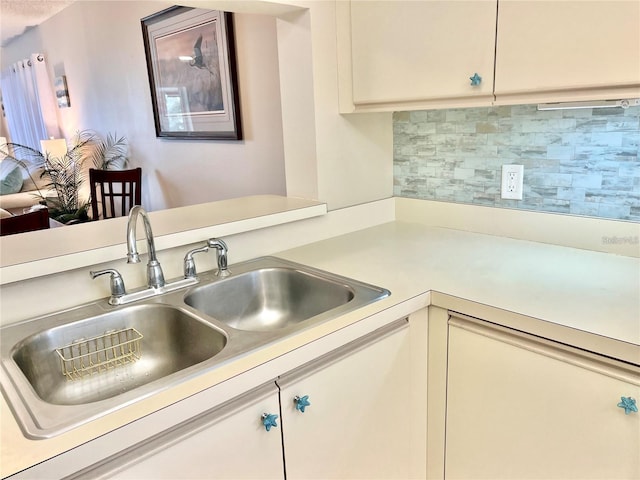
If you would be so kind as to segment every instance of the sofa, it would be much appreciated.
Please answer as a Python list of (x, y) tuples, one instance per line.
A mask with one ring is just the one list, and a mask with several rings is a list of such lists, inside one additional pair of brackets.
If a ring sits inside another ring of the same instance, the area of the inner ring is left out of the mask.
[[(40, 178), (41, 171), (33, 171), (30, 176), (25, 169), (18, 167), (22, 180), (21, 184), (7, 177), (11, 175), (16, 166), (14, 162), (8, 159), (3, 159), (0, 164), (0, 179), (2, 182), (2, 187), (0, 190), (0, 209), (7, 211), (13, 214), (22, 214), (25, 210), (41, 202), (44, 198), (55, 196), (55, 190), (47, 188), (48, 179), (44, 178)], [(11, 192), (17, 189), (14, 193), (6, 193)], [(17, 173), (12, 176), (16, 177)]]

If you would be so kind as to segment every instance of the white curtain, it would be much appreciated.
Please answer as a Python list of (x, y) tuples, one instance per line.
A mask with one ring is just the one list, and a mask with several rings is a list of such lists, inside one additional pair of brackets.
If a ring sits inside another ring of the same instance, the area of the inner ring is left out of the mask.
[(15, 63), (2, 72), (0, 82), (11, 142), (31, 147), (39, 151), (41, 140), (60, 136), (60, 132), (57, 119), (56, 104), (51, 81), (50, 81), (44, 56), (40, 54), (33, 54), (28, 58)]

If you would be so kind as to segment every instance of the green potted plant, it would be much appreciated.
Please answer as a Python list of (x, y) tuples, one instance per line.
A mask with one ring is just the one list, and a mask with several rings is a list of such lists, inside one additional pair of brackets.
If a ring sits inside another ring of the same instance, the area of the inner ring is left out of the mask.
[[(89, 159), (95, 169), (116, 169), (123, 168), (128, 163), (126, 138), (109, 134), (104, 139), (94, 132), (90, 131), (82, 131), (77, 133), (72, 141), (72, 145), (62, 157), (51, 156), (48, 152), (43, 153), (30, 147), (9, 142), (2, 153), (17, 163), (27, 171), (33, 181), (32, 172), (34, 168), (40, 172), (40, 177), (48, 180), (46, 187), (55, 191), (56, 197), (45, 197), (38, 188), (38, 194), (49, 208), (51, 218), (65, 224), (85, 222), (89, 220), (88, 211), (91, 203), (89, 198), (84, 198), (81, 194), (81, 187), (85, 183), (87, 175), (86, 163)], [(11, 155), (8, 150), (12, 150)]]
[(115, 134), (108, 133), (105, 139), (97, 137), (94, 140), (91, 158), (94, 168), (106, 170), (120, 170), (125, 168), (129, 162), (127, 157), (128, 147), (126, 139), (124, 136), (119, 137)]

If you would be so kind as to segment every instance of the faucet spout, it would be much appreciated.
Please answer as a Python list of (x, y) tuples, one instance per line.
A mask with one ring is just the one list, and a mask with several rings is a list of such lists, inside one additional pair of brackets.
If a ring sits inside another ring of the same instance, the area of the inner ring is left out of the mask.
[(147, 243), (147, 249), (149, 258), (147, 266), (147, 272), (148, 286), (155, 288), (163, 287), (165, 284), (164, 276), (159, 261), (157, 260), (154, 240), (150, 222), (146, 211), (139, 205), (135, 205), (130, 211), (127, 226), (127, 263), (139, 263), (140, 259), (136, 243), (136, 229), (138, 216), (142, 217)]

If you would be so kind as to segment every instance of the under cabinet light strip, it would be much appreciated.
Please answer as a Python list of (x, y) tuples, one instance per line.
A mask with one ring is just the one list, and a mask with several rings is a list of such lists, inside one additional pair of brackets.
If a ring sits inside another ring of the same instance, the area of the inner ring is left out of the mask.
[(539, 104), (537, 106), (537, 110), (541, 111), (571, 109), (596, 108), (612, 108), (619, 107), (625, 109), (631, 106), (640, 106), (640, 99), (624, 99), (620, 100), (589, 101), (571, 102), (563, 102)]

